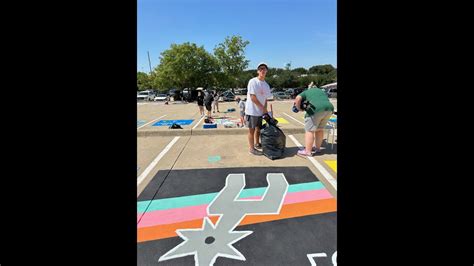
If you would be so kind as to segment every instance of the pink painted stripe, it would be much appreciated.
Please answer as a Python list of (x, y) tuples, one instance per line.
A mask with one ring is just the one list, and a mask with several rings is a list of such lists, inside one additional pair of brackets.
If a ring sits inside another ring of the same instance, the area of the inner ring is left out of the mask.
[[(206, 205), (192, 206), (188, 207), (164, 210), (153, 211), (145, 213), (137, 226), (138, 228), (154, 226), (164, 224), (169, 224), (192, 220), (200, 219), (207, 216), (207, 203)], [(320, 189), (318, 190), (313, 190), (301, 192), (288, 193), (285, 198), (283, 205), (311, 201), (332, 198), (333, 196), (325, 189)], [(254, 197), (243, 198), (245, 199), (259, 199), (262, 197), (256, 196)], [(137, 221), (141, 214), (137, 214)]]

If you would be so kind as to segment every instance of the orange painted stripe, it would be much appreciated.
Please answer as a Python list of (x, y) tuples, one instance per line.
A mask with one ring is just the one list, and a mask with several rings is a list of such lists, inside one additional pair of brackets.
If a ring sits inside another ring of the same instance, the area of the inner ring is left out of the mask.
[[(326, 199), (306, 202), (283, 205), (279, 215), (250, 215), (245, 217), (238, 226), (252, 224), (284, 219), (304, 216), (337, 211), (337, 203), (336, 199), (332, 198), (330, 199)], [(139, 228), (137, 231), (137, 242), (142, 242), (166, 238), (175, 237), (178, 235), (174, 232), (178, 229), (184, 229), (201, 228), (203, 219), (197, 219), (178, 223), (168, 224)], [(214, 224), (218, 221), (218, 216), (211, 216), (210, 218)]]

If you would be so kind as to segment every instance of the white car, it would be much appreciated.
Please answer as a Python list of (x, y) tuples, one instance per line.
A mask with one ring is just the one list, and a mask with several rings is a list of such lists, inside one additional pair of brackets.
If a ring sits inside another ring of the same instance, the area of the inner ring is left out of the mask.
[(155, 94), (154, 92), (149, 90), (144, 90), (146, 91), (142, 91), (138, 93), (137, 94), (137, 100), (146, 100), (150, 101), (154, 100), (155, 96)]
[(154, 99), (154, 101), (166, 101), (168, 96), (165, 94), (161, 94), (157, 95)]

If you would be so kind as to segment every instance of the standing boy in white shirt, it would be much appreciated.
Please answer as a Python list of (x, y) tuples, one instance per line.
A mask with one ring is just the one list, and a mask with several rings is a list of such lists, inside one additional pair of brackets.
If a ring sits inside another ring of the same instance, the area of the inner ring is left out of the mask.
[(270, 87), (265, 80), (265, 77), (268, 70), (267, 64), (262, 62), (258, 64), (257, 69), (258, 76), (251, 79), (248, 84), (247, 100), (245, 107), (245, 122), (249, 130), (248, 137), (249, 149), (249, 153), (255, 155), (262, 155), (263, 153), (256, 148), (261, 148), (260, 139), (260, 129), (262, 125), (262, 115), (267, 112), (267, 98), (271, 97)]

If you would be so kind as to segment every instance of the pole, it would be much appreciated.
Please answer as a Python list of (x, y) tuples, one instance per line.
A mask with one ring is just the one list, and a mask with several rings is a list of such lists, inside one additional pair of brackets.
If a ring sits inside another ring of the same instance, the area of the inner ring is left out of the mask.
[(150, 58), (149, 51), (147, 51), (149, 64), (150, 72), (149, 74), (151, 74), (152, 70), (151, 69), (151, 63)]

